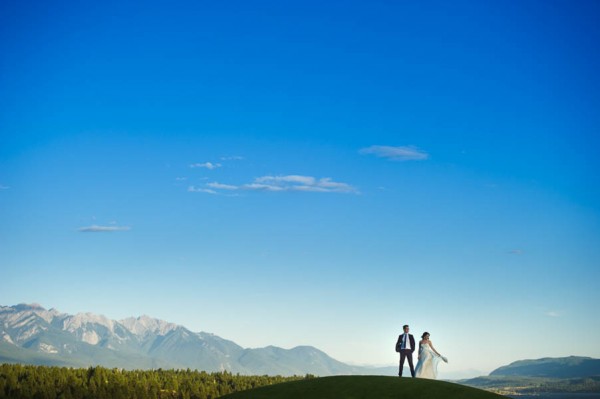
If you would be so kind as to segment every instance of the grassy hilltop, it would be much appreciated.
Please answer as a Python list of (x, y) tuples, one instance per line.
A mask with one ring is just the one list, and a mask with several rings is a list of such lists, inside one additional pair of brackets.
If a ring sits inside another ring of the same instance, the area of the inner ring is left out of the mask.
[(470, 387), (441, 381), (379, 376), (335, 376), (288, 382), (235, 393), (221, 397), (225, 399), (371, 399), (386, 399), (390, 398), (421, 399), (486, 399), (503, 398), (499, 395)]

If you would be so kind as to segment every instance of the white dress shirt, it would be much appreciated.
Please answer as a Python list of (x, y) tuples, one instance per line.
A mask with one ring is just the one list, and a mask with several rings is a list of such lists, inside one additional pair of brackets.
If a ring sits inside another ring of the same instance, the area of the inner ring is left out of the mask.
[(405, 333), (403, 339), (403, 344), (402, 348), (405, 349), (411, 350), (412, 349), (408, 335), (408, 333)]

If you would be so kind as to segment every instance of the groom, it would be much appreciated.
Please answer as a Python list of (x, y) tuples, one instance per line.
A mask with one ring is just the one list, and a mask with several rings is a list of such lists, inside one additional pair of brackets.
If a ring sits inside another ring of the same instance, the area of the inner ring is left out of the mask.
[(413, 365), (412, 353), (414, 352), (415, 348), (415, 341), (413, 335), (409, 333), (409, 328), (408, 324), (403, 326), (404, 334), (399, 335), (396, 345), (396, 352), (400, 352), (399, 377), (402, 377), (403, 368), (405, 359), (408, 359), (408, 363), (410, 368), (411, 374), (414, 379), (415, 373)]

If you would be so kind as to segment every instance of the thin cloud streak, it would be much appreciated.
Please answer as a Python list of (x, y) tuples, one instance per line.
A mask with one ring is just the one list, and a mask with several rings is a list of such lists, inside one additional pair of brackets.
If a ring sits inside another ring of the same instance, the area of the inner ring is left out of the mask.
[(225, 156), (220, 158), (223, 161), (231, 161), (240, 160), (244, 160), (245, 158), (241, 156)]
[(350, 184), (334, 181), (330, 178), (322, 178), (318, 179), (312, 176), (292, 175), (286, 175), (282, 176), (263, 176), (255, 179), (250, 183), (239, 185), (233, 185), (216, 182), (207, 183), (205, 188), (197, 188), (191, 185), (187, 190), (191, 192), (203, 192), (211, 194), (217, 194), (217, 190), (233, 191), (237, 190), (242, 191), (290, 192), (311, 192), (334, 193), (360, 193), (357, 189)]
[(215, 182), (205, 184), (209, 187), (214, 189), (231, 190), (236, 190), (239, 188), (238, 187), (233, 185), (223, 184)]
[(291, 183), (295, 183), (303, 185), (315, 185), (316, 181), (314, 177), (309, 176), (293, 175), (289, 175), (285, 176), (265, 176), (255, 179), (255, 183), (273, 183), (280, 184)]
[(190, 168), (205, 168), (211, 170), (217, 169), (218, 168), (222, 166), (220, 163), (216, 163), (207, 162), (203, 163), (198, 163), (192, 164), (191, 163)]
[(329, 178), (323, 178), (317, 179), (311, 176), (291, 175), (285, 176), (265, 176), (258, 178), (251, 184), (242, 186), (242, 189), (248, 190), (275, 191), (302, 191), (306, 192), (341, 193), (359, 193), (356, 188), (346, 183), (336, 182)]
[(132, 229), (128, 226), (108, 226), (92, 225), (90, 226), (82, 227), (77, 230), (80, 232), (86, 233), (107, 232), (128, 231)]
[(374, 155), (381, 158), (384, 158), (395, 161), (424, 160), (429, 159), (429, 154), (413, 146), (386, 146), (374, 145), (369, 147), (361, 149), (359, 152), (362, 154)]
[(194, 186), (189, 186), (188, 188), (188, 192), (199, 192), (211, 194), (217, 194), (217, 192), (215, 190), (203, 188), (197, 188)]

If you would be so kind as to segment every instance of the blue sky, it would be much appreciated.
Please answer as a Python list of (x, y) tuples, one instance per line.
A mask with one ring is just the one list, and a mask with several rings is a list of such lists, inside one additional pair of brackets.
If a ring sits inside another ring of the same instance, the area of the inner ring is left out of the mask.
[[(230, 339), (246, 347), (313, 345), (342, 361), (363, 364), (394, 364), (394, 339), (406, 322), (417, 336), (427, 329), (439, 351), (452, 359), (442, 372), (485, 371), (522, 358), (571, 355), (600, 356), (600, 343), (589, 334), (600, 329), (598, 284), (600, 255), (599, 112), (600, 107), (599, 4), (593, 1), (453, 2), (269, 2), (106, 2), (96, 4), (27, 2), (0, 4), (0, 304), (35, 302), (70, 313), (89, 311), (115, 319), (146, 314)], [(566, 334), (567, 345), (557, 345), (556, 334)]]

